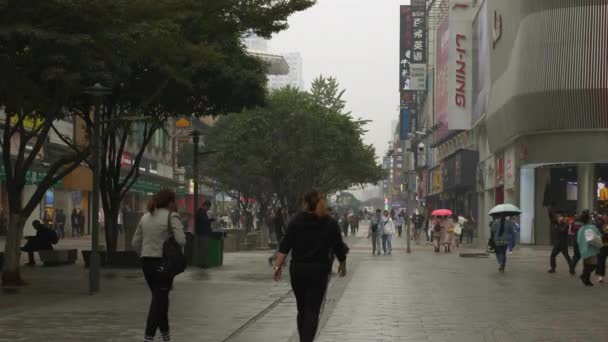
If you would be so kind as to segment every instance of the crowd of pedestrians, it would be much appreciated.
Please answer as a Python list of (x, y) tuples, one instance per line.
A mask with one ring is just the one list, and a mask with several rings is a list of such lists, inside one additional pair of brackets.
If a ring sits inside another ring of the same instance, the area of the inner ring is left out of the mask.
[[(583, 269), (579, 279), (587, 286), (593, 286), (591, 279), (592, 272), (595, 273), (599, 282), (603, 282), (605, 277), (606, 261), (608, 254), (608, 215), (604, 214), (592, 213), (585, 209), (578, 218), (574, 218), (568, 219), (563, 210), (558, 210), (553, 213), (550, 213), (553, 237), (553, 247), (550, 256), (550, 267), (547, 273), (557, 273), (557, 264), (556, 259), (559, 254), (562, 255), (569, 266), (569, 272), (572, 276), (576, 274), (576, 267), (580, 260), (583, 260)], [(569, 253), (569, 246), (572, 242), (573, 250), (572, 258)]]

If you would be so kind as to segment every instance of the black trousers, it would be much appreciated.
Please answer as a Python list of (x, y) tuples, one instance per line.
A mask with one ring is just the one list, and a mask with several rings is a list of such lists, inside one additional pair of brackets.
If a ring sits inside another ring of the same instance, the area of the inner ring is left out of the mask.
[(606, 246), (605, 246), (600, 249), (600, 253), (598, 256), (598, 261), (596, 271), (596, 275), (601, 276), (605, 276), (606, 264), (606, 260), (608, 256), (608, 247)]
[(173, 282), (173, 278), (168, 278), (159, 274), (158, 270), (161, 262), (161, 258), (142, 258), (142, 267), (146, 281), (151, 291), (152, 297), (147, 319), (145, 334), (151, 337), (155, 336), (157, 330), (161, 330), (161, 334), (169, 334), (168, 312), (169, 306), (169, 295)]
[(575, 237), (573, 245), (574, 249), (574, 253), (572, 259), (571, 266), (571, 270), (575, 270), (576, 267), (578, 263), (581, 259), (581, 256), (578, 244), (576, 239)]
[(292, 263), (290, 267), (291, 284), (296, 298), (298, 311), (297, 320), (298, 331), (300, 338), (300, 342), (313, 342), (318, 328), (320, 312), (326, 292), (329, 278), (328, 264), (304, 263)]
[(567, 242), (560, 242), (562, 243), (555, 244), (553, 247), (550, 257), (550, 265), (551, 269), (555, 269), (556, 267), (556, 259), (557, 255), (561, 253), (564, 257), (568, 263), (569, 267), (572, 263), (572, 261), (569, 254)]
[(596, 270), (597, 264), (597, 260), (598, 260), (597, 256), (595, 256), (584, 259), (583, 264), (583, 271), (581, 275), (581, 278), (583, 281), (590, 282), (590, 278), (592, 273)]

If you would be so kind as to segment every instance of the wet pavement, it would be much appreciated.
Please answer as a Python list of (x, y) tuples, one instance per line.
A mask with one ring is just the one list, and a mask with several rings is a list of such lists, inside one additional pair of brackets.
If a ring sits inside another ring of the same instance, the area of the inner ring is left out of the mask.
[[(368, 248), (369, 241), (363, 237), (348, 238), (351, 248), (348, 277), (332, 279), (322, 319), (318, 342), (372, 341), (608, 341), (608, 328), (603, 318), (608, 316), (608, 284), (585, 289), (577, 279), (568, 275), (562, 259), (556, 275), (545, 274), (549, 250), (544, 248), (520, 248), (509, 258), (506, 274), (498, 274), (495, 261), (490, 258), (461, 258), (457, 252), (450, 254), (436, 254), (424, 244), (413, 245), (413, 254), (405, 254), (405, 239), (395, 239), (393, 256), (372, 256)], [(92, 296), (87, 294), (87, 273), (81, 264), (54, 268), (39, 267), (24, 269), (24, 275), (31, 285), (17, 292), (0, 293), (0, 341), (141, 341), (150, 296), (139, 270), (103, 270), (102, 293)], [(286, 278), (281, 284), (271, 281), (272, 270), (266, 262), (269, 251), (227, 253), (224, 267), (210, 270), (191, 269), (177, 279), (171, 298), (170, 317), (174, 341), (267, 342), (298, 341), (295, 326), (295, 302)]]

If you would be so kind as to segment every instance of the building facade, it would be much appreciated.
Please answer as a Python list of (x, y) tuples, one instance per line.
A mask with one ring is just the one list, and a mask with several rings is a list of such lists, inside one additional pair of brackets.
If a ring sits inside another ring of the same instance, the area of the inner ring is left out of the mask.
[(289, 73), (286, 75), (268, 75), (268, 88), (273, 90), (289, 86), (297, 88), (303, 90), (305, 86), (303, 76), (303, 60), (301, 54), (298, 52), (291, 52), (289, 53), (282, 54), (286, 61), (289, 66)]
[(483, 203), (480, 216), (495, 204), (506, 202), (517, 204), (522, 210), (520, 239), (522, 243), (549, 244), (551, 240), (548, 211), (562, 209), (571, 214), (580, 213), (583, 209), (604, 210), (605, 204), (599, 199), (599, 191), (608, 181), (608, 151), (602, 147), (608, 140), (608, 66), (605, 62), (608, 58), (608, 2), (599, 0), (579, 1), (551, 0), (528, 1), (518, 0), (508, 2), (487, 0), (479, 6), (477, 17), (485, 17), (482, 29), (486, 29), (488, 55), (486, 60), (481, 60), (481, 74), (487, 73), (485, 80), (489, 80), (489, 87), (478, 91), (484, 111), (480, 111), (476, 127), (480, 133), (477, 142), (481, 157), (478, 179), (484, 181), (478, 199)]

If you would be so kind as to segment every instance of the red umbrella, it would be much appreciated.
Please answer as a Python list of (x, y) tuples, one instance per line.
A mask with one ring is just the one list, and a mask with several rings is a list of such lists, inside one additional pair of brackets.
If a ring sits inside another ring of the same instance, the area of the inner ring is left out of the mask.
[(449, 216), (453, 215), (453, 212), (451, 210), (447, 209), (437, 209), (432, 212), (432, 216)]

